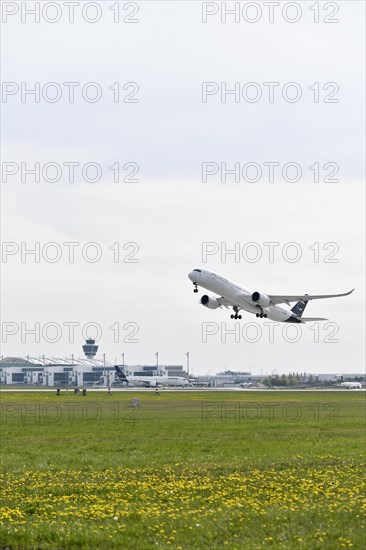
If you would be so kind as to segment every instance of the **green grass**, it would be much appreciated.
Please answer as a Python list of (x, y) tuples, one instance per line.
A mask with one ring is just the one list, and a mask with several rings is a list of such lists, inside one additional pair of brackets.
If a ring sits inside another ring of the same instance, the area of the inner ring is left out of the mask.
[[(0, 546), (10, 545), (14, 548), (62, 549), (79, 548), (177, 548), (310, 549), (365, 548), (365, 393), (353, 391), (335, 392), (208, 392), (147, 392), (115, 392), (110, 397), (104, 392), (88, 392), (87, 397), (63, 391), (60, 397), (53, 392), (1, 394), (1, 453), (3, 522), (0, 531)], [(132, 397), (140, 397), (140, 409), (135, 411), (130, 406)]]

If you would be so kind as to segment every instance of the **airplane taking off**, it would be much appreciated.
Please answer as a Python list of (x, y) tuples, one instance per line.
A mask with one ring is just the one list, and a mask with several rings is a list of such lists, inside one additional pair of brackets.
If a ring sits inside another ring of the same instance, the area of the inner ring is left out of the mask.
[[(322, 295), (273, 295), (250, 291), (239, 285), (219, 275), (204, 269), (195, 269), (187, 275), (195, 287), (193, 292), (198, 292), (198, 285), (219, 295), (212, 298), (204, 294), (201, 298), (200, 303), (210, 309), (216, 309), (223, 306), (228, 309), (232, 308), (235, 314), (231, 314), (231, 319), (241, 319), (240, 310), (242, 310), (252, 313), (261, 318), (267, 318), (273, 321), (295, 323), (303, 323), (311, 321), (321, 321), (328, 320), (324, 318), (308, 317), (301, 317), (309, 300), (346, 296), (352, 293), (354, 289), (348, 292), (342, 294)], [(290, 310), (277, 304), (286, 304), (290, 306), (290, 302), (297, 302)]]
[(146, 387), (150, 387), (167, 386), (188, 386), (189, 382), (186, 378), (177, 376), (149, 376), (143, 377), (135, 376), (128, 378), (127, 377), (122, 369), (117, 365), (115, 365), (116, 374), (120, 381), (124, 383), (140, 384)]

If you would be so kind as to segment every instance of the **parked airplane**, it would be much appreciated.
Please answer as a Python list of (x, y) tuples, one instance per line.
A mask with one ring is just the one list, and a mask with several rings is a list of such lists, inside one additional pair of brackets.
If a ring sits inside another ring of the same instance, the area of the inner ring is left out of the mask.
[(362, 389), (362, 384), (358, 382), (343, 382), (339, 385), (342, 387), (349, 389)]
[(117, 376), (121, 382), (128, 384), (128, 383), (144, 385), (146, 387), (171, 386), (188, 386), (189, 382), (186, 378), (177, 376), (149, 376), (143, 377), (135, 376), (128, 378), (127, 377), (122, 369), (117, 365), (115, 365), (115, 368)]
[[(324, 318), (308, 317), (301, 317), (309, 300), (346, 296), (351, 294), (354, 289), (343, 294), (327, 295), (274, 295), (261, 293), (257, 291), (251, 292), (238, 284), (210, 271), (203, 269), (195, 269), (187, 275), (193, 283), (194, 287), (194, 292), (198, 292), (198, 285), (219, 295), (214, 297), (203, 295), (200, 300), (201, 304), (210, 309), (216, 309), (223, 306), (227, 308), (232, 308), (235, 314), (231, 314), (231, 319), (241, 319), (240, 310), (243, 310), (252, 313), (261, 318), (268, 318), (274, 321), (297, 323), (304, 323), (308, 321), (315, 321), (328, 320)], [(289, 304), (294, 301), (298, 301), (290, 310), (277, 304)]]

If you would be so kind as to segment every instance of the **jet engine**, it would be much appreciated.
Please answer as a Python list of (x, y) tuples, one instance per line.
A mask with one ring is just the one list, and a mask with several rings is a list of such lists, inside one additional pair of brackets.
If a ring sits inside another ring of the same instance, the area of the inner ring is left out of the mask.
[(262, 307), (266, 307), (270, 305), (270, 300), (268, 296), (264, 294), (260, 294), (259, 292), (255, 291), (252, 295), (252, 301), (261, 306)]
[(209, 296), (205, 295), (204, 294), (201, 298), (201, 304), (210, 309), (216, 309), (221, 306), (220, 305), (217, 300), (216, 298), (210, 298)]

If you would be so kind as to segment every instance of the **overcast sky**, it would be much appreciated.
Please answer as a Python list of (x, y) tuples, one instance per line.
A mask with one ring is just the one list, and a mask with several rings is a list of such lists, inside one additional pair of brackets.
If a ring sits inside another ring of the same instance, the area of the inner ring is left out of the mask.
[[(357, 373), (364, 370), (363, 342), (364, 324), (364, 73), (363, 40), (364, 3), (356, 2), (319, 3), (319, 14), (310, 9), (310, 2), (299, 2), (287, 12), (281, 2), (270, 23), (269, 7), (257, 1), (248, 12), (242, 2), (238, 23), (231, 15), (222, 23), (219, 2), (153, 2), (121, 3), (119, 15), (113, 2), (75, 4), (74, 23), (64, 2), (53, 3), (38, 21), (21, 9), (34, 8), (34, 2), (18, 2), (19, 12), (11, 14), (13, 3), (3, 2), (2, 191), (3, 213), (2, 352), (3, 356), (82, 356), (83, 326), (96, 322), (100, 328), (100, 357), (119, 362), (124, 352), (126, 364), (153, 364), (158, 350), (160, 364), (185, 364), (187, 351), (194, 374), (231, 370)], [(245, 312), (239, 324), (231, 320), (229, 310), (209, 310), (200, 305), (187, 274), (198, 266), (210, 269), (253, 290), (274, 294), (337, 293), (357, 288), (350, 297), (309, 303), (306, 315), (329, 318), (329, 322), (296, 327), (266, 323)], [(34, 168), (39, 163), (40, 181), (25, 170)], [(39, 87), (39, 101), (25, 91)], [(97, 327), (90, 326), (83, 332), (95, 337)], [(25, 251), (40, 248), (39, 259)], [(241, 173), (223, 175), (224, 167)], [(225, 252), (236, 247), (240, 257)], [(70, 338), (70, 323), (74, 325), (74, 338)], [(224, 333), (237, 327), (237, 334)], [(26, 333), (34, 327), (39, 334)], [(73, 88), (74, 102), (68, 99)]]

